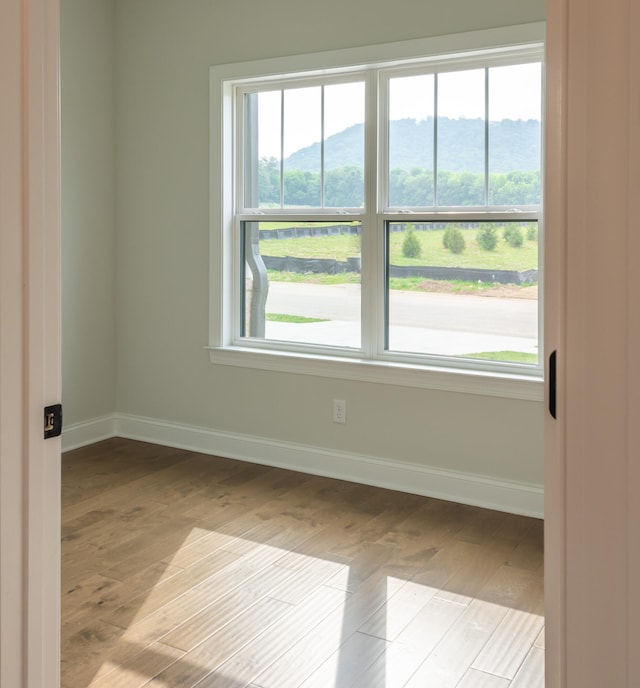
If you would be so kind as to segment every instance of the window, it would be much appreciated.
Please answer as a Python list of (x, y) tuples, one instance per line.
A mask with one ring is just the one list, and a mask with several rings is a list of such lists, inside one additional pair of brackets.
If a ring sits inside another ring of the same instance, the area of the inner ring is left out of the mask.
[(541, 374), (542, 109), (543, 49), (539, 24), (422, 41), (212, 68), (212, 210), (211, 361), (385, 381), (453, 388), (460, 380), (501, 381), (505, 394), (538, 398)]

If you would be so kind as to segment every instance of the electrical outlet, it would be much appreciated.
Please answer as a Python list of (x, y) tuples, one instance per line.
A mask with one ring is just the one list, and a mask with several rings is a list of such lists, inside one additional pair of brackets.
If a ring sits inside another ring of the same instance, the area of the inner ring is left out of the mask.
[(337, 423), (346, 424), (346, 400), (334, 399), (333, 402), (333, 422)]

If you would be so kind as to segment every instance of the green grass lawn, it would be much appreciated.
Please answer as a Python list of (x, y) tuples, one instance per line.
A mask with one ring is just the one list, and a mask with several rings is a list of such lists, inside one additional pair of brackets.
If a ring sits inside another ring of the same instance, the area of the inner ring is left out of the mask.
[[(436, 281), (418, 277), (399, 278), (391, 277), (389, 281), (389, 288), (395, 290), (429, 292), (440, 291), (464, 294), (475, 293), (480, 294), (485, 291), (505, 286), (492, 282), (471, 282), (459, 280), (440, 280)], [(327, 285), (346, 284), (359, 284), (361, 280), (359, 273), (348, 272), (332, 274), (322, 273), (297, 273), (268, 269), (268, 281), (277, 282), (301, 283)], [(522, 283), (521, 287), (530, 286)], [(437, 283), (437, 290), (433, 287)]]
[[(450, 267), (514, 270), (520, 271), (537, 268), (538, 264), (538, 242), (525, 240), (521, 248), (510, 247), (502, 238), (502, 230), (498, 231), (500, 238), (494, 251), (483, 251), (475, 240), (476, 229), (463, 229), (466, 246), (462, 254), (453, 254), (442, 246), (443, 230), (420, 231), (416, 233), (421, 245), (421, 256), (417, 258), (407, 258), (402, 255), (402, 244), (405, 233), (392, 233), (390, 241), (390, 264), (400, 266), (422, 265)], [(344, 235), (340, 236), (314, 237), (260, 241), (260, 249), (263, 255), (278, 257), (289, 256), (303, 258), (327, 258), (341, 261), (360, 255), (360, 237)]]
[(438, 291), (433, 287), (437, 284), (442, 291), (465, 294), (474, 293), (479, 293), (502, 286), (494, 282), (472, 282), (460, 280), (431, 280), (420, 277), (413, 277), (403, 278), (389, 277), (389, 289), (408, 291)]
[(262, 240), (260, 244), (261, 255), (279, 257), (288, 256), (302, 258), (334, 259), (340, 261), (344, 261), (349, 257), (356, 257), (360, 255), (360, 238), (352, 235), (344, 235), (340, 236), (312, 237), (299, 238)]
[(513, 351), (500, 351), (498, 352), (489, 352), (469, 354), (466, 354), (461, 357), (487, 360), (531, 364), (537, 364), (538, 360), (538, 355), (536, 354)]
[(291, 323), (301, 324), (323, 322), (327, 322), (329, 319), (318, 318), (314, 318), (302, 316), (285, 314), (267, 313), (266, 318), (267, 321)]
[(296, 273), (269, 269), (267, 272), (269, 281), (275, 281), (295, 283), (306, 283), (330, 285), (351, 283), (352, 284), (359, 284), (361, 280), (359, 273), (339, 273), (335, 274), (319, 273)]

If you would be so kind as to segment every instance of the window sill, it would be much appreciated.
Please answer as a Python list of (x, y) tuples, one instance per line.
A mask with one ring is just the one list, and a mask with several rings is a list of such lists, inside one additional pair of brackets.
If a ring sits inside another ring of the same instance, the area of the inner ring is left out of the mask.
[(544, 384), (541, 376), (509, 374), (474, 370), (434, 367), (376, 360), (344, 358), (234, 346), (222, 347), (207, 347), (212, 364), (233, 366), (366, 382), (446, 391), (460, 393), (535, 401), (542, 401), (544, 397)]

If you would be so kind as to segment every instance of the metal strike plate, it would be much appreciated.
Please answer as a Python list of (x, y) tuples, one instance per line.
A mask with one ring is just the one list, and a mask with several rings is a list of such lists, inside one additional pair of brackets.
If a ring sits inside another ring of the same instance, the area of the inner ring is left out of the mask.
[(55, 405), (44, 407), (44, 439), (46, 439), (60, 436), (62, 431), (62, 404), (57, 404)]

